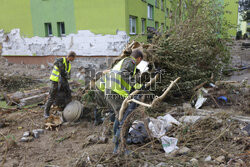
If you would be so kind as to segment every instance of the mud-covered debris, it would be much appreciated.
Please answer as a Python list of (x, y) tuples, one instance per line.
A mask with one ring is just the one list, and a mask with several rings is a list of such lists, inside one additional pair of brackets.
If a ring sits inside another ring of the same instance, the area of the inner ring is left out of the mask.
[(205, 116), (184, 116), (179, 119), (180, 122), (190, 124), (188, 123), (193, 124), (200, 120), (205, 118)]
[(244, 133), (249, 136), (250, 136), (250, 124), (246, 125), (243, 129), (243, 133)]
[(30, 136), (30, 132), (28, 131), (27, 131), (23, 133), (23, 137), (27, 137)]
[(22, 137), (20, 141), (23, 142), (30, 142), (34, 140), (34, 138), (32, 137)]
[(193, 158), (189, 161), (194, 165), (198, 164), (198, 160), (195, 158)]
[(215, 160), (220, 163), (221, 163), (225, 161), (225, 156), (220, 156), (215, 159)]
[(45, 129), (50, 130), (57, 129), (57, 127), (58, 127), (63, 123), (62, 119), (58, 116), (53, 115), (49, 115), (51, 116), (45, 120)]
[(208, 162), (212, 160), (212, 157), (210, 155), (206, 157), (204, 161), (207, 162)]
[(181, 148), (177, 151), (178, 156), (179, 155), (182, 155), (187, 154), (192, 151), (190, 150), (192, 149), (190, 149), (187, 147), (183, 147)]

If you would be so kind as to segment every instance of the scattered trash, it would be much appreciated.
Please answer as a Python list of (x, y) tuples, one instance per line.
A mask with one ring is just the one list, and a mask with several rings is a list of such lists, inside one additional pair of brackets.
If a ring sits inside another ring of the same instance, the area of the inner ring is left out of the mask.
[(101, 164), (97, 164), (96, 167), (105, 167)]
[(38, 132), (40, 134), (44, 134), (44, 130), (42, 129), (35, 129), (32, 131), (33, 133)]
[(180, 118), (179, 121), (183, 123), (189, 123), (193, 124), (202, 119), (206, 117), (204, 116), (184, 116)]
[(50, 130), (56, 129), (57, 131), (57, 127), (58, 127), (63, 123), (62, 119), (58, 116), (52, 115), (50, 115), (50, 117), (46, 119), (45, 124), (45, 129)]
[(178, 139), (170, 137), (164, 136), (160, 138), (162, 143), (163, 148), (165, 152), (166, 153), (170, 153), (178, 149), (177, 145)]
[(166, 163), (162, 162), (158, 164), (157, 163), (156, 167), (164, 167), (168, 166)]
[(20, 141), (23, 142), (30, 142), (34, 140), (34, 138), (32, 137), (22, 137)]
[(215, 159), (216, 161), (221, 163), (225, 161), (225, 156), (220, 156)]
[(30, 136), (30, 132), (28, 131), (27, 131), (23, 133), (23, 137), (27, 137)]
[(188, 153), (192, 150), (186, 147), (183, 147), (181, 148), (177, 151), (178, 156), (179, 155), (183, 155)]
[(249, 124), (243, 128), (243, 130), (245, 133), (246, 134), (249, 136), (250, 136), (250, 124)]
[(198, 91), (197, 100), (195, 106), (196, 109), (202, 108), (201, 107), (203, 104), (207, 99), (208, 98), (204, 98), (204, 92), (206, 94), (209, 92), (204, 88), (200, 88)]
[(209, 85), (214, 88), (216, 87), (216, 85), (212, 83), (209, 84)]
[(182, 124), (179, 122), (169, 114), (167, 114), (163, 117), (157, 117), (157, 119), (151, 118), (148, 126), (150, 131), (151, 131), (153, 137), (157, 138), (160, 140), (161, 140), (163, 148), (166, 153), (170, 153), (179, 148), (175, 145), (177, 145), (178, 139), (170, 137), (165, 136), (165, 133), (172, 128), (172, 124), (178, 125)]
[(82, 113), (83, 108), (83, 105), (81, 104), (82, 103), (76, 100), (75, 100), (73, 101), (72, 101), (68, 104), (67, 105), (64, 110), (62, 116), (63, 114), (63, 120), (67, 121), (68, 122), (77, 122), (80, 118), (83, 112)]
[(226, 104), (228, 101), (227, 97), (223, 96), (221, 96), (216, 99), (221, 100), (225, 102)]
[[(34, 129), (36, 130), (32, 130), (32, 133), (28, 131), (27, 131), (23, 133), (23, 137), (21, 138), (21, 142), (24, 142), (33, 141), (33, 136), (35, 138), (39, 138), (40, 136), (40, 134), (44, 134), (44, 130), (42, 129)], [(32, 137), (32, 141), (31, 139)]]
[(86, 141), (87, 143), (85, 144), (104, 144), (108, 142), (108, 138), (106, 137), (102, 137), (104, 136), (100, 137), (96, 135), (91, 135), (89, 136), (88, 136), (86, 140), (88, 141)]
[(211, 161), (212, 159), (210, 155), (206, 157), (204, 161), (207, 162)]
[(33, 135), (35, 138), (39, 138), (39, 132), (37, 131), (33, 131)]
[(194, 158), (193, 158), (189, 161), (193, 163), (191, 164), (195, 164), (194, 165), (198, 163), (198, 160)]
[(46, 68), (45, 65), (42, 64), (41, 67), (41, 69), (45, 69)]
[(166, 114), (164, 117), (160, 116), (161, 117), (157, 117), (157, 119), (153, 118), (150, 118), (150, 121), (148, 127), (149, 125), (149, 129), (152, 133), (152, 136), (158, 138), (159, 138), (165, 134), (168, 130), (170, 130), (173, 124), (178, 125), (182, 124), (179, 122), (169, 114)]
[(148, 135), (145, 127), (144, 122), (140, 121), (136, 121), (138, 120), (134, 121), (131, 127), (130, 127), (127, 139), (127, 143), (130, 144), (132, 144), (145, 143), (145, 142), (148, 137)]

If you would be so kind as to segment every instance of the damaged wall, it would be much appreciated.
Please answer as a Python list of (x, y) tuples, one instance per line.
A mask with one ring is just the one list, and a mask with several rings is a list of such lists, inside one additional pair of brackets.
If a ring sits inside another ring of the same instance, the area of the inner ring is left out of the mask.
[(37, 36), (30, 38), (25, 38), (20, 35), (20, 29), (13, 29), (9, 34), (5, 34), (3, 30), (0, 30), (0, 43), (2, 43), (2, 55), (6, 56), (9, 55), (27, 55), (31, 56), (58, 55), (66, 55), (70, 50), (75, 51), (77, 55), (86, 56), (118, 56), (122, 51), (125, 46), (129, 40), (129, 36), (123, 31), (118, 31), (116, 35), (96, 35), (88, 30), (79, 30), (77, 34), (70, 34), (65, 37), (37, 37)]

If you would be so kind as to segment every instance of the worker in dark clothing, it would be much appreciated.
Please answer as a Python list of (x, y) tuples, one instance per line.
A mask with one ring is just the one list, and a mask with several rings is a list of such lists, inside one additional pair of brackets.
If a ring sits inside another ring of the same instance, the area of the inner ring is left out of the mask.
[[(114, 67), (101, 78), (96, 82), (97, 91), (96, 96), (98, 96), (98, 98), (102, 98), (99, 94), (103, 93), (105, 97), (105, 99), (108, 104), (113, 110), (115, 112), (116, 120), (114, 124), (114, 136), (116, 136), (115, 141), (114, 141), (116, 145), (114, 151), (115, 154), (117, 152), (119, 141), (118, 143), (120, 132), (119, 127), (121, 127), (121, 125), (119, 121), (118, 120), (119, 112), (124, 99), (129, 96), (129, 94), (133, 92), (136, 89), (141, 89), (142, 85), (137, 82), (136, 81), (135, 77), (136, 71), (136, 66), (140, 63), (143, 58), (143, 53), (139, 50), (135, 50), (131, 53), (130, 57), (127, 57), (118, 62)], [(124, 116), (126, 117), (130, 114), (125, 112)], [(133, 109), (129, 111), (131, 112)], [(125, 119), (123, 116), (123, 120)], [(125, 121), (121, 121), (122, 123)], [(133, 106), (135, 106), (134, 103)]]
[(49, 112), (52, 105), (56, 99), (57, 93), (59, 89), (64, 90), (66, 97), (66, 98), (70, 99), (67, 101), (71, 101), (71, 91), (69, 87), (68, 81), (70, 78), (71, 70), (71, 66), (70, 62), (74, 61), (76, 54), (76, 53), (72, 51), (67, 55), (66, 59), (65, 57), (56, 59), (56, 60), (54, 63), (53, 71), (52, 72), (50, 78), (51, 84), (51, 88), (49, 93), (49, 97), (45, 107), (44, 113), (44, 117), (47, 118), (48, 118), (50, 114)]

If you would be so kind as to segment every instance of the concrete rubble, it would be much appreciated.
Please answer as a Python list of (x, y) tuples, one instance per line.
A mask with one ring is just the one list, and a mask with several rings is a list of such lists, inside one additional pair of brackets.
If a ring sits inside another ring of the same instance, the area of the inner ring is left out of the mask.
[(27, 55), (32, 56), (55, 55), (66, 55), (69, 51), (74, 50), (77, 55), (88, 56), (118, 56), (122, 51), (124, 47), (129, 41), (129, 37), (126, 33), (122, 31), (118, 31), (116, 35), (96, 35), (88, 30), (81, 30), (76, 34), (70, 34), (64, 37), (36, 37), (28, 38), (21, 36), (19, 29), (14, 29), (9, 32), (11, 33), (6, 33), (2, 30), (0, 30), (0, 44), (1, 42), (3, 47), (2, 50), (2, 55)]

